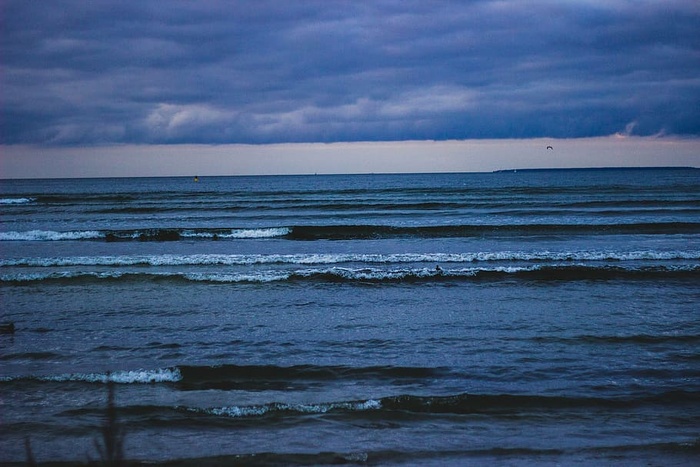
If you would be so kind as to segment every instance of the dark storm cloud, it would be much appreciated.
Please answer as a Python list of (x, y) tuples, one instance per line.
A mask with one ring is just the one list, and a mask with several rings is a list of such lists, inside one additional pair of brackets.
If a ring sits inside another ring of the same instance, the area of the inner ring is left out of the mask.
[(2, 142), (58, 144), (147, 143), (263, 143), (274, 142), (598, 136), (627, 131), (638, 135), (665, 134), (700, 135), (700, 11), (697, 0), (635, 1), (620, 0), (556, 1), (236, 1), (10, 1), (2, 5)]

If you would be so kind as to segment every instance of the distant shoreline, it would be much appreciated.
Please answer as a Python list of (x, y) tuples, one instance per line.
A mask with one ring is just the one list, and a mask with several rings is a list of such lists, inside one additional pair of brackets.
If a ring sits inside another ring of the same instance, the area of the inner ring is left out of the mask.
[(632, 170), (637, 171), (668, 170), (700, 170), (700, 168), (689, 166), (657, 166), (653, 167), (580, 167), (558, 168), (524, 168), (502, 169), (493, 171), (492, 173), (532, 172), (559, 171), (621, 171), (623, 170), (628, 171)]

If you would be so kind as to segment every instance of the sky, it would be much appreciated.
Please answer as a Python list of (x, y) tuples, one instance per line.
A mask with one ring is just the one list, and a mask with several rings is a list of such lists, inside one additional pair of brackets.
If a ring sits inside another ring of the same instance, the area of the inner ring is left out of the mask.
[(0, 3), (0, 177), (105, 176), (219, 174), (444, 171), (477, 171), (524, 167), (700, 165), (700, 3), (696, 0), (476, 0), (472, 1), (410, 0), (187, 1), (176, 0), (56, 1), (4, 0)]

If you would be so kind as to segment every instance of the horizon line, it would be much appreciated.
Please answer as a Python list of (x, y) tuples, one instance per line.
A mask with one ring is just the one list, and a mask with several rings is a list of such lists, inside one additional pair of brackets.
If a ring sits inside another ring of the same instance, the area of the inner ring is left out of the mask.
[(431, 140), (335, 143), (287, 143), (264, 145), (227, 144), (223, 145), (136, 145), (65, 147), (1, 146), (0, 177), (11, 179), (96, 178), (174, 176), (302, 175), (313, 174), (424, 173), (480, 173), (501, 170), (613, 167), (700, 167), (700, 138), (648, 137), (617, 135), (616, 136), (569, 139), (536, 138), (528, 139)]
[(281, 177), (350, 176), (384, 175), (391, 176), (412, 175), (487, 174), (494, 174), (522, 172), (573, 171), (613, 171), (636, 170), (642, 171), (649, 170), (700, 170), (700, 167), (690, 166), (678, 166), (669, 165), (665, 166), (592, 166), (570, 167), (559, 167), (515, 168), (479, 171), (403, 172), (360, 172), (346, 173), (342, 172), (334, 173), (311, 173), (267, 174), (230, 174), (202, 175), (198, 174), (184, 175), (154, 175), (132, 176), (91, 176), (59, 177), (26, 177), (0, 178), (0, 182), (23, 180), (88, 180), (111, 179), (127, 179), (132, 178), (136, 179), (159, 178), (181, 178), (186, 179), (193, 178), (202, 179), (206, 178), (259, 177)]

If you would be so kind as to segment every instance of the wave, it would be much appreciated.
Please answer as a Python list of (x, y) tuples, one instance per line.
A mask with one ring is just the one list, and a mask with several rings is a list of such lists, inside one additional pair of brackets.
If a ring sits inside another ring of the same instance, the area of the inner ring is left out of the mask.
[(497, 225), (487, 224), (420, 226), (362, 225), (327, 225), (255, 228), (157, 228), (128, 230), (70, 231), (66, 232), (37, 230), (27, 231), (12, 231), (0, 233), (0, 241), (100, 240), (113, 242), (122, 241), (176, 241), (186, 239), (199, 239), (216, 240), (266, 238), (280, 237), (290, 240), (304, 241), (323, 240), (354, 240), (396, 238), (433, 238), (503, 236), (603, 235), (634, 234), (700, 234), (700, 223), (692, 222), (660, 222), (655, 223), (605, 224), (519, 224)]
[(398, 395), (372, 399), (306, 404), (301, 403), (297, 404), (276, 402), (254, 405), (235, 405), (207, 408), (186, 408), (190, 411), (207, 415), (237, 418), (264, 417), (270, 415), (281, 416), (296, 416), (312, 414), (370, 412), (381, 412), (389, 419), (391, 413), (408, 414), (439, 414), (461, 415), (484, 414), (513, 414), (529, 412), (546, 412), (562, 410), (604, 410), (616, 408), (631, 408), (648, 404), (687, 404), (700, 401), (700, 392), (674, 391), (666, 393), (636, 398), (609, 398), (497, 394), (475, 394), (467, 393), (443, 396)]
[(109, 242), (124, 241), (176, 241), (184, 239), (248, 239), (281, 237), (289, 234), (290, 229), (285, 227), (277, 228), (231, 229), (152, 229), (109, 231), (98, 231), (94, 230), (84, 231), (47, 231), (41, 230), (0, 232), (0, 241), (52, 241), (75, 240), (104, 240)]
[(672, 251), (660, 251), (640, 250), (621, 252), (583, 250), (568, 252), (538, 251), (529, 252), (521, 251), (474, 252), (470, 253), (407, 253), (385, 254), (323, 254), (319, 253), (299, 254), (271, 254), (233, 255), (215, 254), (181, 255), (90, 256), (0, 259), (0, 267), (27, 267), (122, 266), (240, 266), (283, 264), (312, 265), (354, 263), (373, 264), (428, 263), (468, 263), (516, 261), (525, 262), (554, 262), (641, 261), (700, 260), (700, 250)]
[(251, 272), (128, 272), (116, 271), (82, 272), (71, 271), (49, 272), (15, 273), (0, 275), (0, 282), (11, 284), (46, 282), (66, 283), (104, 281), (168, 281), (226, 283), (316, 282), (343, 283), (380, 283), (474, 281), (514, 279), (536, 281), (652, 280), (697, 278), (700, 274), (700, 265), (626, 267), (603, 265), (597, 266), (578, 264), (565, 265), (538, 265), (526, 267), (479, 267), (451, 269), (447, 268), (399, 268), (387, 269), (367, 267), (363, 268), (350, 268), (336, 267), (319, 269), (313, 268), (290, 270), (267, 270)]
[[(28, 383), (76, 384), (167, 385), (179, 391), (239, 390), (250, 391), (298, 391), (328, 383), (343, 383), (354, 384), (370, 382), (382, 382), (399, 386), (419, 381), (462, 378), (466, 375), (448, 367), (370, 366), (366, 367), (301, 365), (291, 366), (222, 364), (197, 366), (185, 365), (163, 368), (92, 372), (77, 372), (52, 375), (30, 375), (0, 376), (0, 384), (11, 386)], [(616, 396), (612, 399), (560, 396), (464, 394), (449, 396), (400, 395), (359, 401), (342, 401), (319, 405), (315, 404), (312, 410), (306, 404), (299, 407), (275, 403), (262, 407), (234, 406), (216, 409), (220, 414), (259, 415), (275, 411), (300, 412), (342, 410), (365, 410), (369, 408), (397, 411), (443, 413), (471, 413), (527, 407), (557, 408), (568, 407), (615, 406), (648, 403), (689, 402), (700, 401), (700, 392), (689, 390), (677, 390), (661, 394), (644, 395), (634, 392), (627, 398)], [(18, 356), (23, 359), (45, 360), (59, 358), (56, 354), (42, 353)], [(2, 360), (15, 360), (16, 355)], [(649, 370), (639, 374), (649, 376)]]
[(0, 205), (9, 205), (24, 204), (28, 204), (32, 203), (36, 201), (36, 198), (32, 198), (23, 197), (19, 198), (0, 198)]
[[(305, 365), (289, 366), (263, 365), (224, 365), (196, 366), (182, 365), (167, 368), (78, 373), (40, 376), (10, 376), (0, 377), (0, 383), (11, 383), (33, 381), (45, 383), (134, 384), (170, 384), (181, 390), (228, 389), (268, 382), (283, 382), (288, 385), (298, 382), (385, 380), (394, 382), (402, 380), (413, 381), (457, 376), (449, 367), (416, 367), (372, 366), (366, 367)], [(462, 393), (451, 395), (425, 395), (405, 394), (368, 399), (309, 404), (285, 404), (274, 402), (267, 404), (248, 406), (239, 405), (200, 409), (213, 415), (242, 416), (258, 416), (277, 411), (304, 413), (323, 413), (331, 411), (363, 411), (372, 410), (399, 411), (415, 413), (441, 413), (464, 414), (491, 412), (507, 412), (531, 408), (554, 409), (601, 407), (627, 407), (645, 404), (685, 404), (700, 401), (700, 392), (691, 390), (676, 390), (652, 394), (645, 394), (633, 392), (626, 396), (597, 397), (587, 396), (514, 394), (486, 394)]]
[(178, 368), (162, 368), (164, 369), (148, 370), (143, 369), (97, 373), (71, 373), (58, 375), (40, 376), (0, 377), (0, 382), (34, 381), (45, 382), (59, 382), (106, 383), (111, 382), (119, 384), (138, 384), (171, 383), (181, 381), (182, 377)]
[(71, 231), (65, 232), (37, 230), (19, 232), (15, 231), (4, 232), (0, 232), (0, 241), (52, 241), (75, 240), (88, 240), (104, 238), (104, 234), (98, 231)]
[(216, 408), (202, 409), (196, 408), (188, 409), (194, 412), (218, 416), (239, 417), (256, 417), (274, 414), (288, 413), (295, 414), (321, 414), (338, 411), (347, 412), (355, 412), (381, 409), (382, 405), (379, 400), (369, 399), (370, 400), (343, 402), (338, 402), (311, 404), (299, 404), (277, 403), (249, 406), (228, 406)]
[(331, 366), (302, 365), (286, 367), (273, 365), (225, 365), (197, 366), (184, 365), (176, 367), (153, 369), (145, 369), (105, 372), (73, 373), (45, 376), (0, 377), (1, 382), (25, 381), (30, 380), (45, 382), (69, 382), (135, 384), (170, 383), (179, 383), (183, 389), (204, 389), (221, 388), (222, 383), (274, 381), (298, 381), (302, 380), (327, 381), (369, 379), (415, 379), (435, 377), (447, 371), (443, 368), (377, 366), (369, 367)]
[(294, 240), (350, 240), (411, 237), (424, 238), (473, 237), (490, 236), (531, 236), (567, 234), (640, 234), (700, 233), (700, 223), (686, 222), (660, 222), (658, 223), (609, 224), (517, 224), (499, 225), (487, 224), (424, 226), (413, 226), (409, 227), (380, 225), (336, 225), (314, 226), (294, 226), (287, 238)]
[(449, 371), (443, 368), (378, 366), (366, 367), (332, 366), (302, 365), (287, 367), (270, 365), (218, 365), (214, 366), (182, 366), (178, 368), (182, 377), (179, 385), (181, 389), (287, 389), (298, 383), (308, 381), (383, 380), (414, 380), (437, 377)]

